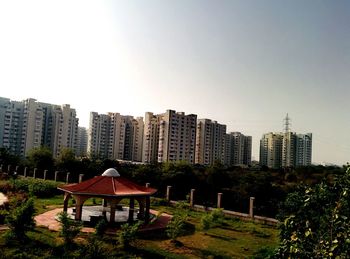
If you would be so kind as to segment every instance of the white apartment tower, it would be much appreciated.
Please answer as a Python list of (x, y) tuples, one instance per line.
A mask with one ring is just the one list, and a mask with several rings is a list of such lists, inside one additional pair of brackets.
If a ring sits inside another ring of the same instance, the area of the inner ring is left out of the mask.
[(197, 116), (192, 114), (186, 115), (182, 112), (177, 112), (173, 110), (168, 110), (165, 113), (157, 115), (149, 112), (145, 113), (145, 122), (143, 144), (143, 148), (142, 161), (145, 163), (185, 161), (194, 165), (195, 159), (196, 124)]
[(95, 157), (107, 158), (111, 151), (110, 134), (110, 128), (111, 120), (110, 116), (103, 114), (99, 114), (95, 112), (90, 112), (90, 120), (88, 134), (88, 146), (87, 150), (89, 155)]
[(197, 116), (193, 114), (186, 115), (182, 112), (177, 112), (173, 110), (168, 110), (164, 113), (160, 122), (159, 133), (158, 162), (165, 162), (186, 161), (191, 164), (194, 164), (195, 160), (195, 153), (196, 131), (196, 124)]
[(88, 140), (88, 153), (91, 155), (106, 158), (141, 162), (142, 154), (143, 122), (143, 118), (141, 117), (135, 119), (131, 116), (123, 116), (118, 113), (99, 114), (95, 112), (90, 112), (90, 124)]
[(86, 156), (87, 154), (87, 150), (88, 136), (88, 132), (86, 128), (84, 127), (78, 127), (78, 142), (77, 155), (81, 157)]
[(296, 152), (295, 150), (296, 155), (296, 159), (295, 166), (306, 166), (311, 165), (312, 157), (312, 133), (309, 133), (305, 134), (297, 134), (296, 143)]
[(144, 125), (143, 118), (141, 117), (136, 117), (138, 118), (132, 120), (132, 130), (133, 128), (132, 135), (133, 142), (132, 147), (132, 155), (131, 160), (134, 161), (140, 162), (142, 161), (143, 141), (144, 129)]
[(145, 115), (145, 121), (143, 139), (142, 160), (142, 162), (147, 163), (154, 163), (158, 161), (159, 134), (160, 122), (162, 115), (154, 115), (154, 114), (150, 112), (146, 112)]
[(220, 161), (221, 163), (225, 163), (225, 143), (226, 125), (219, 124), (215, 121), (212, 121), (208, 119), (199, 119), (197, 122), (196, 145), (195, 158), (195, 163), (197, 164), (212, 165), (216, 161)]
[(269, 132), (271, 133), (264, 134), (261, 140), (260, 141), (260, 164), (266, 166), (270, 168), (280, 168), (282, 164), (282, 153), (283, 137), (283, 133), (275, 133)]
[(55, 157), (59, 155), (62, 148), (69, 148), (75, 151), (76, 154), (78, 154), (78, 120), (75, 109), (71, 109), (70, 105), (66, 104), (61, 106), (49, 104), (41, 103), (42, 111), (43, 109), (44, 124), (42, 138), (42, 143), (51, 149)]
[(286, 132), (284, 133), (270, 133), (264, 134), (260, 142), (260, 164), (267, 166), (271, 168), (290, 167), (294, 167), (311, 165), (312, 151), (312, 133), (302, 134), (297, 134), (294, 132)]
[(74, 109), (71, 109), (69, 105), (58, 106), (51, 104), (47, 104), (38, 102), (34, 99), (29, 99), (19, 102), (4, 98), (0, 98), (0, 146), (7, 147), (13, 153), (18, 155), (25, 156), (31, 149), (45, 145), (49, 147), (55, 156), (57, 156), (61, 148), (66, 147), (76, 150), (78, 120)]
[(225, 147), (225, 164), (229, 166), (247, 165), (251, 165), (252, 140), (252, 136), (246, 136), (239, 132), (232, 132), (228, 134), (226, 134)]

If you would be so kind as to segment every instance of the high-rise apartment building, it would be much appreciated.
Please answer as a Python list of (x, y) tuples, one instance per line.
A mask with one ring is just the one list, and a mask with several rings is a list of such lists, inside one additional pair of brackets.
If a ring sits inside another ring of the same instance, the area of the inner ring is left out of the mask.
[(154, 114), (150, 112), (146, 112), (145, 115), (145, 123), (144, 128), (143, 145), (142, 158), (142, 162), (147, 163), (154, 163), (158, 161), (158, 157), (159, 137), (160, 121), (162, 117), (162, 115), (154, 115)]
[(264, 134), (261, 140), (260, 141), (260, 164), (263, 165), (267, 166), (271, 168), (280, 168), (282, 164), (282, 152), (283, 138), (283, 134), (281, 133), (275, 133), (269, 132), (271, 133)]
[(91, 112), (90, 117), (90, 126), (88, 135), (88, 154), (104, 158), (117, 159), (121, 160), (136, 161), (140, 162), (142, 158), (143, 129), (144, 125), (142, 116), (135, 119), (131, 116), (124, 116), (117, 113), (99, 114), (95, 112)]
[(231, 133), (225, 135), (225, 161), (224, 163), (229, 166), (246, 165), (251, 165), (252, 140), (252, 136), (246, 136), (239, 132), (231, 132)]
[(163, 114), (155, 115), (152, 113), (147, 112), (145, 116), (144, 139), (142, 161), (146, 163), (174, 161), (186, 161), (192, 164), (196, 161), (195, 160), (196, 123), (197, 117), (195, 114), (186, 115), (182, 112), (177, 112), (172, 110), (168, 110)]
[(296, 141), (296, 152), (295, 150), (296, 155), (296, 159), (295, 166), (304, 166), (311, 165), (312, 157), (312, 133), (309, 133), (305, 134), (297, 134)]
[(260, 164), (267, 166), (271, 168), (292, 167), (311, 165), (312, 145), (312, 133), (304, 134), (297, 134), (293, 132), (286, 132), (284, 133), (270, 133), (264, 134), (260, 142)]
[(186, 161), (190, 163), (194, 165), (195, 159), (196, 126), (197, 116), (193, 114), (186, 115), (182, 112), (176, 112), (172, 110), (168, 110), (164, 113), (160, 122), (159, 135), (158, 162), (165, 162)]
[(77, 146), (77, 138), (78, 120), (74, 109), (71, 109), (69, 105), (64, 105), (60, 106), (51, 104), (42, 103), (30, 98), (21, 102), (15, 101), (11, 101), (5, 98), (0, 98), (0, 146), (6, 147), (13, 153), (18, 155), (25, 156), (31, 149), (45, 145), (52, 150), (54, 156), (57, 156), (62, 148), (66, 147), (76, 150)]
[(87, 155), (87, 150), (88, 136), (88, 132), (86, 128), (84, 127), (78, 127), (78, 143), (77, 152), (76, 152), (78, 156), (82, 157)]
[(197, 122), (196, 145), (195, 158), (195, 163), (197, 164), (212, 165), (216, 161), (220, 161), (221, 163), (225, 163), (225, 143), (226, 125), (219, 124), (215, 121), (212, 121), (208, 119), (198, 119)]

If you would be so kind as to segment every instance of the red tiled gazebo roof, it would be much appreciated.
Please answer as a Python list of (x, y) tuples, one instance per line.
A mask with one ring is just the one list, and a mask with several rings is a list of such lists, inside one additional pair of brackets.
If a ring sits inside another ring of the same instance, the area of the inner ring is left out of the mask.
[(61, 190), (71, 194), (88, 195), (107, 197), (120, 197), (143, 196), (149, 196), (155, 193), (157, 190), (152, 188), (144, 187), (132, 182), (125, 178), (118, 176), (119, 177), (103, 176), (97, 176), (93, 178), (80, 183), (74, 184), (70, 184), (58, 187)]

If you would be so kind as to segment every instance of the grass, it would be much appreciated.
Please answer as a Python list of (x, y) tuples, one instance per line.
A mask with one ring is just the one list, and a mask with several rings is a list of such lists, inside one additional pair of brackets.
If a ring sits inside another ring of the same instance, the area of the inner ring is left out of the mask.
[[(112, 236), (106, 237), (103, 241), (103, 245), (108, 254), (104, 258), (171, 258), (175, 259), (180, 258), (252, 258), (258, 254), (267, 253), (277, 246), (278, 242), (278, 228), (232, 218), (225, 218), (222, 227), (212, 228), (206, 231), (202, 231), (200, 225), (201, 218), (206, 212), (191, 211), (185, 208), (179, 209), (173, 207), (161, 206), (153, 204), (152, 209), (172, 214), (177, 210), (181, 210), (188, 215), (186, 233), (177, 239), (181, 245), (177, 246), (173, 243), (165, 236), (164, 232), (145, 236), (139, 236), (131, 250), (124, 251), (116, 245), (116, 237)], [(89, 257), (81, 255), (89, 242), (89, 234), (81, 234), (76, 241), (76, 247), (68, 251), (64, 249), (62, 240), (59, 236), (57, 232), (52, 232), (44, 228), (38, 227), (33, 231), (27, 233), (28, 241), (24, 244), (18, 244), (15, 242), (8, 244), (0, 233), (0, 258), (62, 258), (63, 253), (68, 258)], [(48, 198), (35, 198), (35, 205), (38, 214), (59, 207), (63, 207), (63, 194)], [(89, 198), (84, 205), (93, 205), (94, 200)], [(101, 204), (101, 199), (95, 199), (95, 203)]]
[[(189, 221), (193, 223), (196, 230), (194, 233), (183, 236), (177, 239), (184, 245), (181, 247), (175, 247), (167, 239), (159, 240), (141, 239), (140, 241), (145, 250), (156, 251), (161, 251), (168, 258), (247, 258), (252, 257), (256, 254), (263, 248), (270, 247), (274, 248), (278, 243), (278, 232), (277, 228), (250, 222), (241, 221), (236, 219), (225, 219), (224, 228), (214, 228), (210, 229), (205, 232), (200, 230), (199, 222), (203, 213), (191, 211)], [(173, 211), (173, 208), (168, 209)]]

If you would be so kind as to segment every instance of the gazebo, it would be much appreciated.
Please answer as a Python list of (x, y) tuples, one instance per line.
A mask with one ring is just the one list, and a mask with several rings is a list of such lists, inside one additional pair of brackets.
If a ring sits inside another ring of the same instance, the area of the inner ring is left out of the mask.
[(103, 199), (103, 205), (102, 216), (106, 217), (106, 213), (109, 204), (110, 208), (110, 214), (109, 223), (115, 223), (115, 215), (118, 203), (125, 198), (130, 199), (128, 221), (132, 222), (134, 218), (135, 200), (139, 203), (139, 211), (138, 218), (143, 220), (148, 224), (150, 217), (150, 196), (154, 194), (157, 190), (152, 188), (141, 186), (127, 179), (120, 176), (118, 172), (113, 167), (105, 171), (101, 176), (97, 176), (91, 179), (79, 183), (66, 185), (58, 187), (58, 189), (64, 191), (64, 206), (63, 210), (67, 213), (69, 199), (72, 197), (76, 201), (75, 206), (75, 220), (81, 220), (82, 218), (83, 206), (84, 202), (90, 198), (98, 197)]

